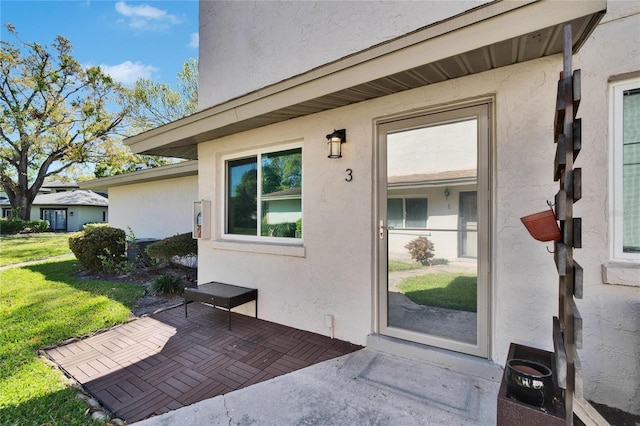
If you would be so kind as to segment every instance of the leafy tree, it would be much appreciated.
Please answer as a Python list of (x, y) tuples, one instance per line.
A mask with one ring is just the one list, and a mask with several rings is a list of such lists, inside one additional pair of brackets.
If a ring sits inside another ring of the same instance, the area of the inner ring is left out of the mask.
[(262, 182), (262, 193), (267, 194), (283, 190), (301, 187), (302, 172), (301, 155), (299, 148), (291, 150), (279, 152), (263, 156), (262, 161), (262, 171), (263, 175)]
[(230, 202), (234, 227), (256, 229), (257, 205), (257, 169), (250, 169), (243, 174), (240, 182), (235, 188), (235, 195), (232, 196)]
[(93, 177), (98, 178), (117, 175), (137, 171), (140, 167), (145, 168), (151, 168), (173, 163), (175, 160), (170, 158), (148, 155), (133, 154), (129, 148), (120, 143), (114, 145), (109, 149), (105, 158), (99, 163), (94, 165), (93, 172)]
[(16, 37), (16, 44), (4, 40), (0, 42), (0, 182), (10, 201), (12, 208), (24, 219), (29, 219), (32, 202), (46, 178), (63, 172), (76, 164), (99, 161), (107, 154), (108, 148), (120, 140), (116, 138), (123, 129), (124, 121), (132, 109), (129, 100), (124, 94), (125, 89), (97, 67), (83, 68), (71, 55), (72, 49), (71, 42), (59, 35), (48, 49), (37, 43), (21, 41), (13, 25), (7, 24), (7, 30)]
[(198, 63), (196, 59), (190, 58), (183, 63), (183, 68), (178, 74), (177, 82), (178, 90), (174, 90), (166, 83), (155, 83), (148, 79), (140, 79), (135, 83), (133, 88), (128, 95), (135, 106), (129, 118), (133, 131), (137, 133), (152, 129), (187, 116), (197, 111), (197, 91)]
[[(197, 111), (197, 93), (198, 63), (196, 59), (191, 58), (184, 61), (182, 70), (178, 73), (177, 80), (178, 90), (174, 90), (167, 83), (155, 83), (148, 79), (139, 79), (132, 88), (126, 91), (126, 96), (132, 108), (126, 119), (129, 134), (135, 134), (149, 130), (182, 118)], [(173, 163), (175, 159), (156, 156), (133, 154), (128, 148), (122, 145), (115, 145), (107, 157), (109, 161), (104, 161), (96, 165), (94, 169), (94, 176), (98, 178), (135, 171), (140, 165), (150, 168)]]

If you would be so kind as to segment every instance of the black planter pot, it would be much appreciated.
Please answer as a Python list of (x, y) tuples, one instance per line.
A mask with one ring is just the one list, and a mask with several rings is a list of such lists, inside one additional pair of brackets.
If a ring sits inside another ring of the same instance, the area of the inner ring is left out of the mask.
[(540, 407), (550, 404), (553, 398), (553, 386), (552, 371), (547, 367), (540, 363), (523, 359), (509, 359), (505, 369), (505, 378), (507, 385), (507, 389), (510, 395), (520, 401), (535, 406)]

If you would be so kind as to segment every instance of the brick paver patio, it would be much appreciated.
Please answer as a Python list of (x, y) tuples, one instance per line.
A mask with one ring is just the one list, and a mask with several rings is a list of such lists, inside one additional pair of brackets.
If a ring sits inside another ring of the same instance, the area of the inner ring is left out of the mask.
[(134, 422), (263, 381), (323, 361), (356, 351), (362, 347), (342, 341), (239, 314), (232, 313), (232, 330), (227, 330), (227, 312), (198, 303), (191, 303), (189, 307), (189, 318), (184, 318), (184, 306), (175, 308), (148, 317), (144, 317), (83, 340), (48, 350), (46, 354), (108, 409), (127, 422)]

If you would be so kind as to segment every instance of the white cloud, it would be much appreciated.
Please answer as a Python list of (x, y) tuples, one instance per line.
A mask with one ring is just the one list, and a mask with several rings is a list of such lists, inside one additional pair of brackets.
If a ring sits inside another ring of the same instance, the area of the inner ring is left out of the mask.
[(115, 10), (127, 19), (128, 25), (133, 28), (145, 30), (163, 28), (169, 25), (177, 24), (183, 21), (175, 15), (171, 15), (166, 11), (146, 4), (136, 5), (130, 5), (122, 1), (115, 3)]
[(157, 68), (150, 65), (145, 65), (139, 62), (126, 61), (120, 64), (114, 65), (109, 65), (101, 64), (100, 67), (105, 73), (109, 75), (115, 80), (126, 85), (131, 85), (141, 78), (146, 78), (151, 79), (153, 74), (157, 72)]
[(199, 48), (199, 33), (192, 33), (190, 37), (190, 41), (188, 45), (189, 47), (194, 48)]

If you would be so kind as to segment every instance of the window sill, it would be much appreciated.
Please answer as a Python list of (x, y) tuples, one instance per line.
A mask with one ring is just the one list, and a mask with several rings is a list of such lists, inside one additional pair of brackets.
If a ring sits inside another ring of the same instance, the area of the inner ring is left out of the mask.
[(302, 245), (295, 245), (266, 243), (252, 242), (221, 240), (216, 240), (211, 242), (211, 247), (215, 249), (222, 250), (255, 253), (275, 255), (297, 257), (306, 257), (306, 248)]
[(611, 261), (602, 265), (602, 276), (604, 284), (620, 285), (640, 287), (640, 263), (636, 262), (627, 262)]

